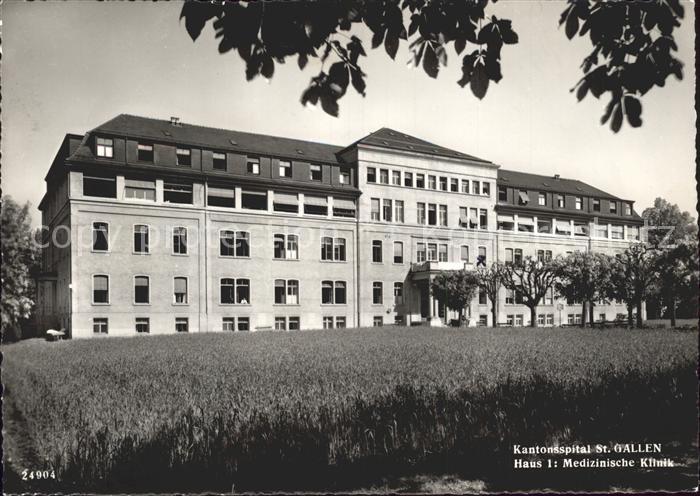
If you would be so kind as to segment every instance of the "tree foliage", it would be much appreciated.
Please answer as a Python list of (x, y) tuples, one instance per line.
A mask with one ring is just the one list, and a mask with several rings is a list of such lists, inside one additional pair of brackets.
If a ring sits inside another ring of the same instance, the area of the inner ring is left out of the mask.
[(543, 261), (536, 260), (531, 257), (526, 257), (522, 262), (514, 263), (508, 263), (502, 266), (502, 278), (503, 286), (512, 291), (519, 291), (522, 295), (524, 304), (530, 309), (531, 327), (537, 327), (536, 308), (549, 289), (554, 287), (561, 263), (559, 259)]
[(39, 259), (39, 251), (31, 225), (28, 203), (20, 207), (11, 197), (7, 196), (0, 200), (2, 221), (0, 226), (2, 259), (1, 271), (2, 283), (2, 296), (1, 300), (2, 310), (2, 333), (4, 339), (11, 338), (10, 334), (17, 334), (22, 321), (30, 317), (34, 304), (35, 285), (31, 275), (35, 269)]
[(654, 201), (653, 206), (645, 209), (642, 213), (642, 217), (647, 221), (648, 227), (647, 232), (649, 245), (653, 246), (668, 245), (680, 243), (689, 243), (697, 240), (698, 234), (698, 227), (695, 220), (688, 211), (681, 211), (679, 207), (662, 198), (658, 197)]
[[(366, 76), (360, 64), (360, 58), (367, 55), (361, 39), (351, 32), (361, 24), (372, 32), (371, 45), (373, 49), (381, 47), (393, 61), (402, 42), (408, 43), (411, 56), (409, 63), (421, 68), (430, 77), (435, 79), (448, 60), (447, 50), (451, 45), (461, 60), (462, 77), (456, 82), (462, 87), (468, 86), (476, 98), (483, 99), (491, 83), (498, 83), (503, 77), (501, 52), (504, 46), (519, 43), (511, 20), (488, 15), (489, 0), (337, 0), (311, 1), (301, 0), (292, 2), (185, 2), (180, 15), (191, 38), (195, 41), (210, 20), (219, 40), (219, 53), (237, 51), (246, 64), (245, 75), (248, 81), (259, 75), (272, 79), (277, 64), (284, 64), (288, 58), (295, 56), (299, 69), (303, 70), (311, 58), (321, 59), (321, 69), (302, 93), (301, 104), (320, 104), (325, 112), (334, 116), (339, 116), (339, 101), (351, 86), (364, 97), (366, 89)], [(602, 119), (603, 124), (610, 120), (613, 131), (618, 132), (625, 115), (631, 127), (641, 126), (642, 107), (640, 98), (655, 86), (663, 86), (669, 74), (682, 79), (682, 63), (671, 54), (678, 49), (672, 35), (684, 13), (678, 0), (667, 0), (662, 2), (570, 0), (560, 19), (568, 39), (588, 34), (593, 48), (581, 65), (584, 75), (575, 87), (577, 99), (582, 100), (589, 92), (596, 98), (609, 93), (610, 99)]]
[(647, 313), (652, 309), (656, 309), (661, 317), (670, 317), (672, 327), (676, 327), (676, 320), (680, 309), (680, 316), (684, 318), (696, 318), (698, 314), (698, 288), (699, 278), (698, 243), (696, 239), (692, 241), (680, 243), (670, 248), (658, 250), (654, 262), (654, 268), (658, 276), (654, 284), (650, 286), (647, 298)]
[(435, 276), (431, 282), (431, 290), (433, 297), (437, 299), (439, 303), (459, 313), (459, 319), (461, 322), (464, 309), (471, 301), (475, 296), (478, 286), (478, 278), (473, 272), (464, 270), (458, 271), (445, 271)]
[(477, 269), (476, 273), (479, 289), (483, 291), (491, 303), (492, 322), (493, 327), (498, 327), (498, 311), (497, 307), (499, 292), (503, 284), (503, 267), (494, 261), (488, 268), (485, 267)]
[(591, 311), (595, 301), (604, 298), (604, 289), (607, 284), (611, 261), (609, 256), (601, 253), (587, 252), (573, 252), (565, 258), (559, 266), (558, 278), (555, 287), (557, 292), (568, 300), (580, 301), (584, 303), (582, 311), (582, 325), (586, 325), (587, 318), (586, 303)]

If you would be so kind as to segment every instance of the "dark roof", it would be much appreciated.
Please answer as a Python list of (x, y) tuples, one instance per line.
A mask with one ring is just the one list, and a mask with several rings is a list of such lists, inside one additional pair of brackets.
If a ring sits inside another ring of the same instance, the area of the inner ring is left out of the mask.
[(345, 149), (351, 148), (359, 144), (363, 144), (385, 148), (445, 157), (449, 157), (490, 164), (491, 162), (480, 158), (434, 144), (429, 142), (389, 128), (381, 128), (346, 147)]
[(577, 195), (598, 197), (624, 201), (620, 198), (578, 180), (541, 175), (503, 169), (498, 169), (498, 183), (501, 184), (535, 190), (569, 193)]
[(326, 163), (337, 163), (336, 152), (340, 151), (342, 147), (328, 144), (215, 128), (182, 123), (173, 126), (169, 121), (122, 114), (90, 131), (94, 133), (102, 133), (121, 136), (139, 137), (161, 142), (199, 145), (208, 149), (247, 152), (289, 158), (306, 161), (320, 161)]

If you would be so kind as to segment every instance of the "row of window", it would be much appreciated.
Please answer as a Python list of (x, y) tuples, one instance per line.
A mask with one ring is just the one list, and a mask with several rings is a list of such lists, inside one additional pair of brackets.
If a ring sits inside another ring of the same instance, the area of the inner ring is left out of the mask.
[[(518, 216), (517, 223), (517, 231), (520, 232), (547, 234), (555, 234), (565, 236), (572, 236), (572, 232), (575, 237), (588, 237), (591, 235), (589, 223), (586, 221), (576, 221), (562, 220), (558, 220), (537, 218), (536, 223), (534, 217), (530, 216)], [(593, 236), (598, 238), (625, 239), (625, 229), (623, 225), (594, 224), (593, 229)], [(510, 214), (499, 214), (497, 221), (497, 229), (504, 231), (516, 231), (516, 223), (514, 215)], [(639, 240), (640, 234), (640, 228), (637, 226), (627, 226), (627, 239), (635, 240)]]
[[(93, 332), (96, 334), (109, 334), (109, 319), (105, 317), (97, 317), (93, 319)], [(134, 329), (137, 334), (145, 334), (150, 333), (150, 317), (136, 317), (134, 321)], [(185, 317), (176, 317), (174, 321), (174, 330), (179, 333), (184, 332), (189, 332), (189, 318)], [(249, 330), (249, 322), (247, 317), (241, 318), (238, 330)]]
[(485, 181), (453, 178), (428, 174), (426, 184), (426, 174), (380, 168), (377, 173), (377, 168), (373, 167), (367, 167), (366, 183), (390, 184), (394, 186), (400, 186), (414, 188), (425, 189), (427, 183), (427, 189), (449, 192), (488, 196), (490, 195), (490, 183)]
[[(525, 206), (530, 203), (530, 198), (527, 190), (519, 190), (517, 202), (520, 205)], [(553, 196), (556, 208), (565, 209), (565, 196), (562, 194), (554, 194)], [(498, 191), (498, 198), (499, 202), (507, 202), (507, 186), (499, 186)], [(543, 192), (539, 192), (537, 198), (537, 206), (548, 206), (548, 199), (547, 194)], [(591, 208), (593, 212), (601, 212), (601, 200), (597, 198), (591, 198)], [(583, 210), (583, 197), (579, 196), (574, 196), (574, 206), (576, 210)], [(617, 214), (618, 210), (618, 202), (610, 199), (609, 206), (609, 213), (613, 214)], [(628, 216), (632, 215), (632, 204), (628, 202), (622, 202), (624, 210), (624, 215)]]
[[(379, 221), (401, 223), (405, 223), (404, 204), (402, 200), (371, 198), (370, 203), (370, 218), (374, 221)], [(421, 225), (440, 226), (445, 227), (449, 226), (448, 206), (444, 204), (417, 202), (416, 207), (416, 224)], [(488, 209), (460, 207), (459, 224), (463, 227), (474, 229), (488, 229)]]

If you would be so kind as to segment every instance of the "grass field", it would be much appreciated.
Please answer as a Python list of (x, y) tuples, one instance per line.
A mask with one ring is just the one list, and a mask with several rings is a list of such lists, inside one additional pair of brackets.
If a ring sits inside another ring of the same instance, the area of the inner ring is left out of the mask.
[(57, 480), (50, 482), (51, 491), (88, 490), (97, 491), (232, 490), (349, 490), (416, 473), (456, 473), (464, 479), (505, 480), (512, 471), (512, 445), (629, 442), (691, 443), (696, 434), (697, 331), (597, 329), (458, 329), (388, 328), (283, 333), (217, 334), (146, 336), (47, 343), (34, 340), (3, 347), (5, 402), (22, 429), (10, 443), (23, 434), (24, 452), (38, 464), (56, 470)]

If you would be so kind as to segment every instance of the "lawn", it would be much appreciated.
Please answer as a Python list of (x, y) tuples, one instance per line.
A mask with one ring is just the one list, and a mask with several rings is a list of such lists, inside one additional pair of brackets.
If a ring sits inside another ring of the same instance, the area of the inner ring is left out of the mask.
[[(5, 399), (18, 430), (8, 442), (33, 463), (55, 470), (56, 480), (49, 481), (51, 491), (82, 491), (246, 490), (351, 490), (418, 473), (458, 474), (461, 479), (488, 480), (487, 489), (501, 489), (512, 473), (512, 445), (650, 441), (687, 446), (696, 438), (697, 331), (598, 329), (487, 329), (376, 328), (326, 331), (198, 334), (67, 341), (55, 343), (33, 340), (3, 347)], [(529, 483), (557, 485), (555, 479)]]

